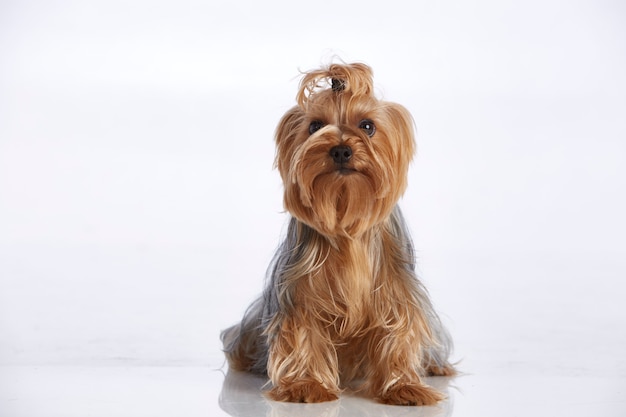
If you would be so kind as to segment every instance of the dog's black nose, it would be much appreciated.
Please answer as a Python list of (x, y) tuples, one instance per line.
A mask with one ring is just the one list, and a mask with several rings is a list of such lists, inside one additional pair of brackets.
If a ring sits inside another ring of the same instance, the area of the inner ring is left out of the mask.
[(330, 155), (333, 159), (336, 164), (345, 164), (351, 159), (352, 155), (352, 149), (348, 146), (343, 145), (339, 145), (334, 147), (330, 149)]

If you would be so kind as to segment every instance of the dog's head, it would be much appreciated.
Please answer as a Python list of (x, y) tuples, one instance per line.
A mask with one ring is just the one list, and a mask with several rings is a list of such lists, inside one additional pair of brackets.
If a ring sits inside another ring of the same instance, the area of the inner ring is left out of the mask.
[(342, 236), (357, 237), (387, 218), (406, 187), (408, 167), (415, 150), (412, 116), (400, 105), (379, 100), (373, 95), (372, 70), (364, 64), (355, 63), (346, 65), (336, 64), (304, 74), (297, 97), (297, 105), (287, 112), (279, 123), (276, 133), (277, 153), (275, 160), (285, 186), (284, 205), (293, 216), (326, 236)]

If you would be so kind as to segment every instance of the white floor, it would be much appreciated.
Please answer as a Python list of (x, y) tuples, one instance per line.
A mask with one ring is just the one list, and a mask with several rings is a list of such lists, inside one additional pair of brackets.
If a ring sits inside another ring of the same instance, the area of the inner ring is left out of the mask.
[[(153, 287), (154, 300), (147, 309), (144, 304), (126, 306), (130, 323), (115, 320), (116, 330), (128, 330), (128, 335), (114, 340), (105, 320), (91, 324), (78, 313), (95, 314), (77, 298), (68, 302), (82, 309), (42, 328), (43, 317), (59, 311), (33, 302), (33, 298), (11, 298), (21, 281), (13, 281), (13, 293), (5, 292), (2, 308), (12, 311), (29, 311), (21, 320), (29, 325), (20, 332), (14, 327), (15, 341), (25, 340), (32, 332), (33, 338), (29, 344), (13, 344), (13, 361), (0, 366), (0, 417), (63, 417), (274, 416), (457, 416), (468, 417), (511, 416), (626, 417), (626, 316), (621, 279), (626, 273), (623, 258), (608, 256), (576, 262), (577, 257), (532, 257), (532, 262), (499, 256), (465, 258), (459, 254), (442, 260), (423, 255), (422, 264), (430, 292), (455, 340), (454, 356), (462, 375), (452, 379), (432, 378), (428, 382), (448, 394), (448, 399), (435, 407), (393, 407), (345, 394), (336, 402), (311, 405), (275, 403), (262, 396), (265, 379), (228, 371), (219, 349), (219, 328), (230, 324), (247, 304), (235, 295), (220, 290), (214, 293), (224, 299), (221, 304), (211, 304), (211, 290), (197, 291), (201, 296), (178, 303), (176, 309), (167, 310), (167, 299), (179, 299), (174, 286), (161, 298)], [(100, 331), (112, 339), (70, 339), (73, 320), (86, 327), (81, 337)], [(112, 308), (106, 317), (112, 317), (124, 300), (109, 294), (103, 303)], [(157, 326), (170, 310), (182, 316)], [(38, 358), (26, 348), (52, 351)], [(202, 309), (209, 305), (215, 314)]]
[(227, 372), (216, 368), (221, 365), (216, 360), (215, 367), (14, 367), (2, 369), (4, 383), (8, 383), (3, 391), (0, 413), (3, 417), (17, 417), (152, 416), (232, 416), (241, 417), (264, 416), (280, 417), (309, 416), (370, 416), (374, 417), (415, 416), (569, 416), (626, 416), (626, 377), (535, 374), (518, 370), (465, 375), (453, 379), (431, 378), (428, 382), (446, 393), (449, 398), (435, 407), (402, 407), (381, 405), (366, 399), (345, 394), (336, 402), (317, 404), (289, 404), (270, 401), (261, 394), (265, 379), (241, 373)]

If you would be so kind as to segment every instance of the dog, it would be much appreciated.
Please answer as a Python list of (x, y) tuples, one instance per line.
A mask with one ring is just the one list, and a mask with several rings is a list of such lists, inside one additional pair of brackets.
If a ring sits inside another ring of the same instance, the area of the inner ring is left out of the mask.
[(443, 399), (444, 395), (423, 383), (423, 376), (452, 376), (456, 371), (449, 361), (452, 343), (416, 274), (413, 245), (398, 203), (407, 186), (407, 172), (415, 150), (413, 118), (402, 105), (377, 99), (373, 90), (372, 69), (363, 63), (335, 64), (304, 73), (296, 98), (297, 104), (282, 117), (276, 130), (276, 164), (284, 185), (284, 206), (291, 215), (286, 236), (268, 269), (268, 282), (263, 294), (249, 308), (240, 323), (221, 332), (224, 351), (231, 369), (268, 375), (271, 385), (268, 396), (277, 401), (313, 403), (336, 400), (342, 389), (353, 382), (357, 390), (382, 403), (400, 405), (432, 405)]

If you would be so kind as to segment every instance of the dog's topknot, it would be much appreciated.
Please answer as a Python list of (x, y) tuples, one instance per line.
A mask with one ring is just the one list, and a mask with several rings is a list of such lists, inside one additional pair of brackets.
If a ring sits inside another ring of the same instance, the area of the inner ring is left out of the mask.
[(373, 95), (373, 73), (370, 67), (365, 64), (359, 63), (354, 63), (350, 64), (332, 64), (327, 67), (307, 72), (304, 73), (296, 99), (299, 106), (304, 108), (314, 95), (321, 91), (330, 89), (335, 93), (341, 94), (362, 95), (368, 96)]

